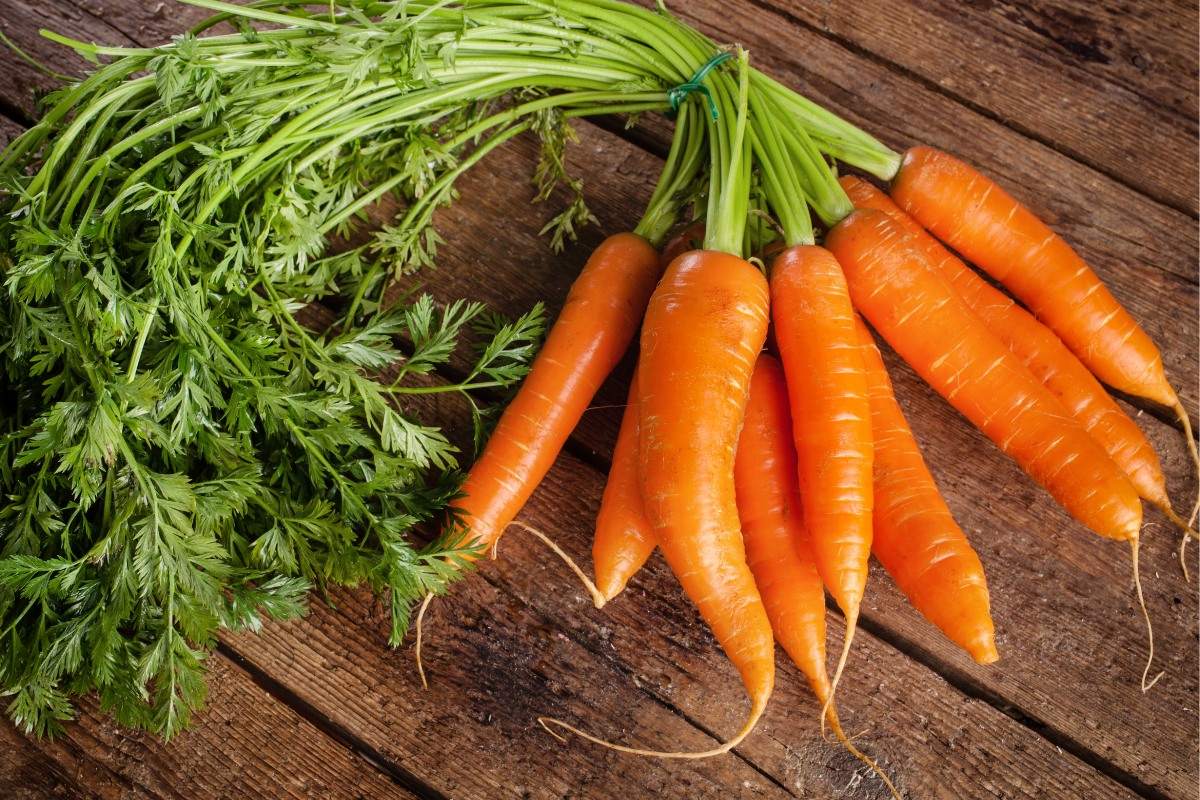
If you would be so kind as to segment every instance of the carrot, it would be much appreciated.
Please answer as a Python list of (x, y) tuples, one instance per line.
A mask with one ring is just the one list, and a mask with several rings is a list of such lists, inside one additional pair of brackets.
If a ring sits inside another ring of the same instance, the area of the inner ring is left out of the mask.
[(611, 600), (623, 590), (628, 581), (644, 564), (656, 546), (642, 499), (638, 467), (639, 414), (638, 409), (638, 379), (636, 369), (630, 385), (628, 403), (623, 414), (610, 469), (596, 520), (593, 553), (594, 570), (597, 586), (605, 601)]
[[(628, 581), (646, 562), (656, 546), (646, 518), (638, 474), (637, 442), (639, 437), (637, 401), (637, 379), (636, 370), (630, 386), (628, 401), (621, 423), (609, 473), (597, 517), (593, 548), (593, 559), (597, 585), (606, 602), (624, 590)], [(705, 222), (696, 220), (670, 239), (662, 249), (660, 260), (663, 271), (678, 255), (700, 248), (705, 232)]]
[(689, 251), (673, 261), (648, 307), (642, 335), (639, 366), (640, 416), (639, 456), (643, 498), (653, 534), (672, 570), (741, 675), (753, 704), (750, 719), (740, 733), (722, 747), (727, 750), (748, 734), (764, 710), (774, 684), (774, 643), (770, 625), (745, 557), (736, 504), (733, 463), (754, 363), (765, 341), (769, 315), (767, 282), (757, 268), (739, 257), (715, 250)]
[(1078, 254), (1025, 207), (976, 170), (949, 155), (927, 147), (913, 147), (903, 155), (902, 164), (890, 187), (891, 195), (915, 219), (967, 259), (1001, 282), (1072, 350), (1096, 377), (1115, 389), (1162, 404), (1175, 412), (1183, 427), (1190, 452), (1200, 471), (1200, 460), (1187, 412), (1166, 378), (1159, 350)]
[[(773, 356), (761, 354), (754, 369), (743, 429), (739, 437), (734, 468), (737, 504), (749, 567), (753, 573), (777, 639), (808, 680), (822, 706), (832, 695), (826, 667), (826, 634), (824, 589), (812, 555), (812, 548), (803, 524), (803, 508), (798, 478), (797, 459), (791, 437), (792, 425), (783, 367)], [(830, 719), (836, 724), (836, 715), (831, 711)]]
[(613, 235), (599, 245), (572, 286), (558, 318), (516, 395), (505, 409), (483, 451), (464, 480), (464, 496), (457, 504), (465, 530), (461, 542), (492, 548), (542, 480), (599, 387), (628, 348), (661, 271), (658, 253), (648, 241), (632, 232)]
[(872, 459), (871, 421), (865, 367), (854, 329), (854, 314), (842, 269), (830, 251), (813, 245), (798, 245), (785, 249), (772, 264), (770, 282), (775, 339), (786, 377), (797, 458), (800, 491), (804, 501), (804, 521), (819, 574), (846, 617), (846, 638), (832, 684), (836, 687), (854, 635), (866, 583), (872, 535)]
[(869, 208), (855, 211), (831, 229), (825, 243), (843, 266), (855, 306), (906, 362), (1041, 485), (1075, 518), (1100, 535), (1131, 543), (1135, 586), (1149, 634), (1150, 656), (1142, 679), (1143, 692), (1153, 654), (1153, 638), (1139, 576), (1138, 559), (1142, 513), (1138, 494), (1129, 479), (1101, 447), (999, 339), (990, 332), (900, 226), (886, 214)]
[(803, 508), (799, 485), (796, 453), (792, 441), (792, 420), (783, 366), (771, 354), (760, 354), (753, 373), (743, 428), (739, 437), (734, 468), (737, 502), (748, 563), (761, 594), (776, 638), (807, 679), (822, 707), (828, 709), (828, 721), (837, 738), (854, 754), (874, 769), (897, 796), (895, 788), (874, 762), (856, 749), (844, 733), (832, 701), (833, 689), (826, 667), (824, 590), (802, 520)]
[(752, 703), (749, 719), (734, 737), (713, 750), (697, 753), (659, 752), (612, 745), (556, 720), (546, 720), (600, 744), (625, 752), (675, 758), (696, 758), (727, 752), (749, 735), (764, 711), (774, 685), (774, 638), (761, 598), (747, 563), (740, 531), (733, 476), (734, 459), (754, 362), (765, 340), (769, 314), (767, 281), (753, 265), (737, 256), (716, 250), (697, 250), (673, 260), (649, 304), (643, 326), (638, 370), (640, 427), (639, 460), (643, 499), (653, 535), (673, 572), (741, 676)]
[(1033, 316), (966, 266), (884, 193), (859, 177), (847, 176), (839, 180), (856, 207), (877, 209), (885, 212), (905, 229), (989, 329), (1060, 399), (1067, 410), (1105, 449), (1129, 477), (1142, 498), (1156, 505), (1175, 523), (1186, 529), (1187, 525), (1174, 511), (1169, 500), (1159, 458), (1142, 430), (1121, 408), (1095, 377), (1055, 334)]
[(873, 479), (875, 501), (872, 552), (915, 608), (982, 665), (998, 660), (988, 591), (981, 561), (952, 515), (924, 461), (893, 392), (892, 385), (878, 348), (865, 325), (858, 319), (856, 328), (867, 369), (875, 453)]
[(1136, 539), (1141, 526), (1141, 505), (1132, 484), (1095, 440), (1069, 415), (1058, 401), (983, 324), (901, 228), (882, 212), (866, 209), (856, 211), (831, 230), (825, 242), (842, 264), (856, 309), (923, 378), (1037, 480), (1077, 519), (1101, 535), (1120, 540)]

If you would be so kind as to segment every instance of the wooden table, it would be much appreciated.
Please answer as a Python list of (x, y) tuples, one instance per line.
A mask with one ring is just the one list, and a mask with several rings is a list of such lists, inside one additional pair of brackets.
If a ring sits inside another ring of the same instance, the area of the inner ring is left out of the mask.
[[(29, 740), (8, 722), (0, 724), (0, 796), (10, 798), (683, 798), (886, 797), (884, 786), (839, 746), (820, 741), (817, 707), (798, 671), (781, 657), (778, 686), (767, 717), (734, 754), (697, 762), (649, 760), (551, 738), (534, 721), (545, 713), (636, 745), (703, 750), (737, 730), (748, 708), (737, 677), (658, 556), (609, 607), (596, 611), (571, 574), (537, 542), (511, 534), (493, 561), (429, 612), (424, 653), (431, 686), (421, 689), (410, 648), (388, 648), (385, 612), (366, 590), (337, 590), (300, 622), (270, 625), (262, 634), (224, 635), (210, 660), (212, 698), (192, 729), (170, 742), (116, 728), (91, 699), (56, 742)], [(1075, 244), (1155, 340), (1194, 420), (1197, 414), (1197, 5), (1193, 2), (1117, 3), (1074, 0), (855, 0), (678, 0), (671, 9), (718, 40), (741, 42), (758, 65), (899, 148), (922, 141), (957, 154), (997, 179)], [(1197, 798), (1197, 584), (1184, 581), (1176, 558), (1177, 533), (1155, 509), (1147, 510), (1142, 562), (1162, 681), (1145, 695), (1138, 686), (1148, 646), (1130, 580), (1128, 547), (1087, 533), (888, 352), (899, 395), (948, 500), (987, 568), (1002, 660), (978, 667), (920, 618), (874, 564), (860, 632), (838, 698), (846, 726), (910, 798)], [(558, 258), (536, 236), (551, 207), (525, 203), (536, 148), (519, 139), (465, 179), (462, 200), (441, 217), (451, 236), (438, 271), (420, 277), (438, 298), (471, 297), (514, 315), (543, 299), (554, 311), (593, 244), (636, 221), (665, 151), (664, 125), (631, 132), (603, 123), (582, 123), (571, 156), (600, 222)], [(204, 15), (160, 0), (0, 0), (0, 31), (55, 70), (79, 71), (83, 63), (37, 36), (38, 27), (104, 43), (157, 44)], [(613, 377), (524, 514), (583, 563), (628, 380), (628, 364)], [(1158, 448), (1176, 504), (1187, 506), (1198, 489), (1179, 432), (1163, 409), (1122, 400)], [(28, 123), (32, 90), (52, 80), (0, 47), (0, 130), (11, 136)], [(447, 402), (413, 408), (460, 436), (468, 420), (463, 409)], [(830, 649), (840, 648), (840, 618), (832, 614)]]

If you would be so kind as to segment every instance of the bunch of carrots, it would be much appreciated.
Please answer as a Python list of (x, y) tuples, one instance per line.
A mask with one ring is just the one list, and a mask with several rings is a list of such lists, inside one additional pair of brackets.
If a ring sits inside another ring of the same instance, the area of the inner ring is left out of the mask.
[[(468, 475), (446, 538), (448, 548), (482, 554), (512, 525), (604, 381), (638, 336), (638, 362), (595, 527), (595, 604), (612, 601), (657, 547), (742, 677), (752, 705), (744, 727), (714, 751), (684, 753), (623, 749), (667, 757), (695, 757), (728, 751), (753, 730), (774, 690), (776, 640), (806, 675), (822, 707), (821, 720), (853, 751), (838, 721), (833, 695), (852, 648), (872, 552), (917, 609), (981, 664), (998, 659), (983, 567), (938, 491), (898, 405), (874, 337), (880, 337), (1087, 528), (1131, 545), (1135, 578), (1144, 499), (1190, 533), (1194, 520), (1175, 514), (1152, 446), (1104, 386), (1174, 409), (1199, 466), (1188, 417), (1167, 379), (1156, 347), (1071, 247), (993, 182), (947, 154), (919, 146), (901, 154), (751, 67), (745, 51), (728, 51), (665, 13), (615, 0), (438, 0), (319, 4), (188, 0), (216, 12), (195, 34), (226, 20), (238, 22), (239, 34), (184, 39), (160, 49), (125, 49), (66, 42), (91, 59), (113, 59), (80, 84), (59, 94), (46, 118), (4, 153), (20, 217), (34, 215), (39, 233), (20, 236), (23, 261), (7, 277), (41, 302), (54, 292), (49, 231), (75, 230), (106, 254), (127, 243), (91, 216), (95, 210), (159, 237), (149, 257), (204, 277), (182, 295), (173, 271), (152, 279), (189, 310), (170, 324), (229, 354), (238, 379), (255, 379), (208, 322), (213, 264), (228, 286), (271, 287), (267, 273), (309, 278), (308, 299), (352, 277), (359, 287), (344, 318), (355, 322), (386, 267), (399, 272), (433, 262), (432, 210), (451, 199), (456, 178), (502, 143), (530, 129), (542, 136), (546, 152), (539, 181), (545, 194), (567, 176), (560, 156), (569, 117), (668, 110), (677, 116), (671, 152), (639, 226), (606, 239), (584, 267), (533, 366)], [(409, 202), (405, 216), (372, 245), (385, 256), (358, 275), (365, 244), (347, 258), (323, 257), (327, 232), (345, 230), (367, 205), (400, 186)], [(260, 198), (289, 196), (327, 163), (330, 181), (288, 236), (252, 214)], [(844, 613), (847, 634), (834, 670), (826, 665), (825, 591)], [(107, 354), (108, 380), (130, 383), (159, 309), (153, 305), (132, 347), (128, 381)], [(147, 181), (165, 161), (193, 153), (168, 193)], [(584, 216), (581, 203), (559, 220), (557, 235)], [(842, 164), (888, 185), (887, 194), (866, 179), (838, 174)], [(1004, 286), (1011, 298), (965, 265), (951, 249)], [(218, 232), (244, 247), (218, 256)], [(307, 337), (280, 299), (283, 323)], [(408, 168), (389, 178), (376, 171), (402, 161)], [(255, 260), (283, 252), (271, 270)]]
[[(744, 727), (718, 748), (700, 754), (617, 749), (666, 757), (705, 756), (730, 750), (754, 728), (772, 694), (777, 640), (806, 676), (822, 706), (822, 719), (848, 748), (832, 699), (853, 642), (872, 552), (918, 610), (982, 665), (998, 659), (983, 566), (940, 494), (895, 398), (875, 337), (882, 337), (901, 358), (1048, 491), (1074, 518), (1098, 534), (1131, 544), (1135, 580), (1144, 499), (1192, 534), (1170, 502), (1157, 456), (1140, 430), (1102, 385), (1173, 409), (1197, 458), (1188, 416), (1166, 378), (1157, 348), (1070, 246), (991, 180), (949, 155), (921, 145), (899, 154), (750, 68), (741, 51), (709, 61), (680, 97), (675, 139), (656, 198), (703, 173), (708, 192), (689, 227), (666, 246), (642, 227), (607, 238), (585, 265), (528, 376), (466, 479), (454, 524), (462, 541), (493, 548), (548, 470), (604, 379), (638, 337), (638, 360), (597, 519), (593, 549), (596, 605), (612, 601), (657, 547), (740, 674), (753, 706)], [(846, 643), (833, 671), (825, 663), (825, 591), (845, 614)], [(880, 178), (888, 191), (861, 177), (837, 174), (839, 162)], [(995, 288), (948, 248), (1002, 284), (1012, 296)], [(615, 748), (559, 720), (542, 720)]]

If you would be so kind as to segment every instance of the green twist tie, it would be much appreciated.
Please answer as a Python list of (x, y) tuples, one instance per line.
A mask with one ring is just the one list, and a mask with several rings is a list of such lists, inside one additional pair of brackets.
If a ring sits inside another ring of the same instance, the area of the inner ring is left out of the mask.
[(718, 109), (709, 89), (701, 83), (704, 79), (716, 66), (733, 57), (732, 52), (720, 52), (701, 66), (689, 81), (668, 90), (667, 94), (671, 109), (667, 116), (671, 119), (675, 117), (680, 106), (689, 94), (697, 92), (703, 93), (708, 101), (711, 118), (715, 122), (719, 117)]

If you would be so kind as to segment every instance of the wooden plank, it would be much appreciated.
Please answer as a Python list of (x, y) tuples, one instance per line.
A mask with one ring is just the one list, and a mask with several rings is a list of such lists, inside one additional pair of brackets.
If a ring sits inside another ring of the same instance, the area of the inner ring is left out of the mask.
[(0, 796), (7, 798), (94, 798), (98, 800), (140, 800), (201, 797), (338, 798), (363, 797), (415, 800), (419, 796), (410, 792), (254, 684), (245, 673), (224, 658), (214, 657), (210, 662), (208, 709), (199, 715), (194, 728), (179, 735), (168, 745), (154, 735), (117, 728), (91, 697), (82, 701), (78, 719), (55, 741), (34, 742), (16, 730), (7, 719), (0, 723), (0, 740), (9, 756), (0, 775)]
[[(1197, 608), (1174, 562), (1174, 535), (1149, 538), (1142, 553), (1146, 566), (1157, 571), (1147, 590), (1162, 662), (1175, 678), (1142, 698), (1136, 689), (1145, 655), (1145, 632), (1137, 622), (1129, 591), (1127, 550), (1083, 531), (1047, 495), (892, 357), (900, 393), (937, 474), (954, 478), (945, 487), (961, 523), (971, 532), (992, 576), (997, 622), (1007, 644), (1005, 662), (998, 668), (984, 670), (965, 663), (927, 627), (915, 624), (937, 643), (922, 645), (981, 694), (1025, 711), (1064, 742), (1112, 760), (1126, 775), (1178, 796), (1195, 774), (1167, 742), (1192, 741), (1191, 715), (1179, 713), (1197, 687), (1185, 664), (1194, 653)], [(530, 251), (506, 280), (504, 262), (491, 263), (489, 279), (507, 286), (493, 295), (487, 285), (475, 289), (505, 310), (518, 311), (526, 287), (541, 287), (542, 261), (534, 234), (536, 221), (522, 222), (519, 209), (512, 209), (503, 234), (513, 247)], [(1145, 421), (1164, 455), (1176, 497), (1189, 497), (1196, 488), (1179, 437), (1160, 423)], [(873, 604), (868, 616), (881, 634), (911, 643), (914, 618), (893, 591)], [(577, 436), (601, 452), (614, 435), (619, 409), (587, 416)], [(442, 253), (444, 268), (429, 278), (431, 287), (451, 273), (463, 281), (471, 274), (469, 244), (451, 242)], [(616, 145), (592, 138), (608, 136), (581, 129), (581, 160), (602, 176)], [(530, 147), (520, 144), (495, 155), (492, 168), (502, 174), (520, 174), (535, 156)], [(488, 205), (489, 179), (481, 174), (465, 179), (464, 196)], [(603, 219), (619, 213), (620, 201), (601, 190), (595, 205)], [(554, 531), (588, 530), (588, 522), (560, 513), (553, 524)], [(1169, 731), (1156, 746), (1143, 740), (1149, 730)], [(1097, 687), (1094, 669), (1108, 674), (1108, 682)], [(1112, 721), (1104, 725), (1094, 716), (1100, 707)], [(1178, 296), (1180, 314), (1193, 299)], [(1057, 608), (1050, 604), (1056, 590), (1063, 596)], [(484, 229), (485, 241), (502, 233)], [(1094, 668), (1079, 670), (1079, 663), (1094, 663)], [(622, 397), (621, 383), (610, 394)], [(1139, 766), (1144, 757), (1153, 767)]]
[[(211, 11), (195, 6), (163, 0), (136, 3), (114, 2), (107, 0), (59, 0), (93, 17), (124, 36), (132, 43), (144, 47), (154, 47), (168, 42), (174, 37), (213, 15)], [(226, 32), (230, 28), (220, 28), (221, 32)]]
[[(24, 0), (5, 0), (5, 12), (0, 17), (0, 30), (27, 54), (52, 71), (72, 76), (81, 74), (94, 67), (70, 49), (43, 38), (38, 31), (45, 29), (82, 41), (110, 44), (128, 44), (121, 34), (95, 17), (65, 2), (37, 2), (32, 4)], [(48, 91), (60, 85), (57, 79), (40, 70), (6, 46), (0, 46), (0, 108), (32, 118), (35, 93)]]
[(6, 116), (0, 115), (0, 151), (26, 129), (20, 123)]
[(6, 720), (0, 723), (0, 746), (4, 753), (4, 774), (0, 776), (0, 789), (9, 800), (46, 800), (51, 797), (60, 800), (80, 800), (87, 797), (86, 791), (80, 787), (76, 775), (69, 772), (61, 764), (49, 758), (44, 745), (25, 736)]
[(808, 27), (864, 50), (927, 82), (956, 101), (986, 111), (990, 116), (1174, 207), (1196, 214), (1197, 153), (1195, 32), (1197, 28), (1197, 8), (1163, 3), (1120, 9), (1098, 7), (1070, 8), (1071, 4), (1007, 2), (967, 3), (925, 0), (832, 3), (825, 0), (769, 3), (792, 28)]
[[(490, 565), (432, 608), (425, 632), (424, 657), (431, 687), (423, 691), (415, 679), (411, 652), (385, 652), (386, 620), (365, 593), (335, 592), (336, 610), (315, 609), (309, 627), (273, 628), (260, 637), (236, 637), (230, 644), (252, 662), (266, 664), (306, 700), (360, 735), (388, 758), (428, 778), (441, 793), (457, 797), (610, 797), (656, 791), (670, 797), (836, 797), (847, 784), (861, 783), (860, 797), (886, 797), (883, 785), (836, 745), (821, 744), (814, 724), (819, 710), (793, 666), (783, 664), (772, 710), (737, 755), (694, 762), (667, 762), (611, 753), (577, 739), (559, 744), (534, 723), (537, 715), (553, 715), (633, 747), (707, 748), (737, 729), (746, 710), (734, 674), (664, 568), (656, 562), (626, 598), (596, 612), (569, 572), (514, 534), (497, 565)], [(901, 654), (863, 634), (858, 653), (878, 674), (841, 694), (841, 705), (853, 729), (871, 728), (858, 744), (873, 754), (910, 797), (965, 797), (972, 785), (993, 785), (999, 796), (1024, 797), (1135, 796), (984, 703), (966, 698)], [(558, 468), (557, 491), (574, 491), (582, 475)], [(548, 501), (534, 517), (562, 515), (564, 497), (543, 495)], [(446, 758), (446, 753), (471, 753), (471, 758)], [(944, 770), (953, 762), (957, 774), (948, 778)]]
[[(433, 611), (435, 699), (415, 691), (406, 655), (385, 653), (381, 610), (357, 592), (338, 593), (339, 611), (297, 626), (272, 626), (266, 639), (230, 638), (255, 667), (360, 736), (394, 765), (432, 776), (461, 796), (614, 796), (613, 792), (697, 796), (839, 795), (859, 766), (837, 748), (820, 745), (811, 731), (815, 709), (792, 669), (782, 684), (770, 717), (739, 757), (694, 765), (633, 763), (582, 744), (557, 745), (530, 722), (542, 710), (571, 716), (596, 732), (627, 730), (630, 742), (674, 741), (703, 747), (736, 728), (744, 706), (737, 681), (658, 560), (636, 578), (631, 594), (601, 612), (592, 612), (570, 576), (531, 542), (510, 536), (501, 563)], [(873, 579), (870, 629), (937, 668), (952, 684), (864, 633), (840, 700), (852, 729), (872, 728), (865, 744), (913, 796), (1130, 796), (1094, 766), (1153, 796), (1194, 797), (1194, 725), (1193, 669), (1196, 621), (1194, 596), (1172, 571), (1170, 535), (1148, 542), (1144, 560), (1159, 569), (1149, 597), (1170, 676), (1145, 699), (1132, 691), (1144, 647), (1125, 577), (1125, 552), (1088, 540), (1066, 519), (910, 376), (901, 378), (903, 396), (957, 511), (989, 565), (1006, 658), (996, 670), (978, 670), (927, 629), (881, 579)], [(800, 75), (799, 64), (818, 66), (817, 84), (844, 113), (859, 115), (890, 142), (913, 141), (913, 132), (933, 128), (940, 145), (967, 155), (999, 177), (1108, 259), (1103, 269), (1121, 298), (1137, 297), (1157, 327), (1195, 406), (1195, 221), (1030, 140), (864, 55), (781, 25), (770, 12), (751, 7), (743, 16), (698, 12), (727, 38), (742, 37), (769, 66)], [(600, 232), (631, 226), (656, 165), (655, 160), (587, 128), (572, 158), (591, 163), (588, 193), (604, 224), (561, 257), (548, 256), (533, 234), (547, 209), (527, 212), (514, 196), (514, 174), (528, 174), (531, 151), (524, 143), (473, 175), (464, 201), (444, 216), (456, 236), (440, 272), (421, 275), (440, 296), (482, 296), (517, 314), (538, 298), (557, 304)], [(587, 530), (599, 491), (599, 474), (566, 457), (529, 514), (586, 561)], [(578, 441), (603, 459), (619, 414), (605, 408), (590, 414)], [(462, 775), (480, 761), (447, 757), (481, 750), (500, 778)], [(1186, 464), (1176, 456), (1167, 464), (1173, 487), (1195, 489)], [(833, 86), (846, 70), (865, 82), (862, 97)], [(623, 403), (623, 379), (617, 376), (598, 403)], [(462, 423), (462, 412), (446, 401), (434, 407), (437, 418)], [(990, 702), (1031, 721), (1045, 737), (995, 711)], [(1172, 432), (1151, 421), (1147, 427), (1169, 452)], [(858, 796), (881, 796), (878, 782), (862, 781)], [(1050, 609), (1047, 585), (1061, 586)], [(878, 100), (886, 92), (903, 113)], [(113, 753), (127, 768), (136, 756)]]

